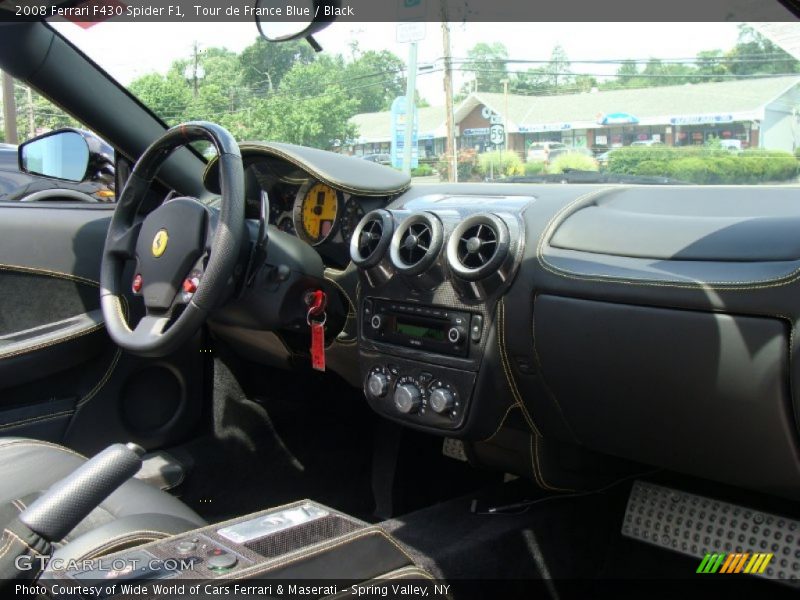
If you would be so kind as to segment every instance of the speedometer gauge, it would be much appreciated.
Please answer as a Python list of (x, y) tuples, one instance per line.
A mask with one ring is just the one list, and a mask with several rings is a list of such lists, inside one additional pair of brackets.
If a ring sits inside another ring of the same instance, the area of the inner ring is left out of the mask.
[(300, 237), (312, 245), (318, 244), (326, 240), (334, 232), (339, 211), (340, 199), (339, 193), (328, 185), (316, 181), (301, 187), (295, 203), (294, 212), (295, 230)]

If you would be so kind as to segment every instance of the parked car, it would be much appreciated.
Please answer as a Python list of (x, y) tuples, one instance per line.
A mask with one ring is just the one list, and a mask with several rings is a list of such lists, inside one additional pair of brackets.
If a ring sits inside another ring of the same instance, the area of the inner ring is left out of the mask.
[(647, 147), (662, 146), (666, 146), (663, 142), (659, 140), (654, 140), (638, 140), (631, 143), (631, 146), (634, 147), (638, 146), (639, 147), (643, 146)]
[(548, 162), (567, 149), (566, 145), (560, 142), (535, 142), (528, 147), (527, 156), (527, 162)]
[[(11, 144), (0, 144), (0, 201), (32, 201), (40, 199), (57, 200), (84, 200), (88, 202), (113, 202), (115, 198), (114, 185), (113, 148), (106, 142), (88, 131), (74, 129), (85, 140), (89, 153), (89, 164), (84, 181), (77, 182), (41, 175), (31, 171), (20, 171), (19, 146)], [(67, 191), (63, 196), (53, 195), (45, 192), (56, 189)], [(45, 137), (55, 132), (50, 132), (39, 137)], [(67, 128), (55, 131), (71, 130)]]
[(736, 153), (742, 151), (742, 141), (737, 139), (724, 139), (719, 142), (721, 147), (731, 152)]
[(391, 155), (387, 153), (380, 153), (378, 154), (374, 154), (364, 155), (362, 158), (365, 160), (379, 164), (386, 165), (391, 165)]

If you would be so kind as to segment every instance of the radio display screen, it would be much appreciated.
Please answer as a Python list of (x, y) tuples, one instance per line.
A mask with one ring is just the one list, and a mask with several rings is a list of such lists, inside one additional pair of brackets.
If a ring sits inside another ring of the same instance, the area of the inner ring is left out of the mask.
[(446, 341), (446, 331), (443, 325), (434, 326), (421, 322), (406, 320), (400, 317), (394, 318), (395, 332), (401, 334), (411, 337), (436, 341)]

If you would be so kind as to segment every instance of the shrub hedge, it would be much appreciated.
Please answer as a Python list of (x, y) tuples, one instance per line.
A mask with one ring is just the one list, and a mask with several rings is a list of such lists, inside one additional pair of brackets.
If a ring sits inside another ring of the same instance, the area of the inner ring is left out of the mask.
[(797, 176), (800, 163), (791, 152), (760, 149), (750, 149), (737, 153), (711, 146), (691, 146), (683, 148), (663, 147), (634, 147), (615, 149), (609, 156), (608, 170), (613, 173), (651, 176), (656, 175), (665, 176), (688, 182), (702, 184), (737, 184), (760, 183), (786, 181)]

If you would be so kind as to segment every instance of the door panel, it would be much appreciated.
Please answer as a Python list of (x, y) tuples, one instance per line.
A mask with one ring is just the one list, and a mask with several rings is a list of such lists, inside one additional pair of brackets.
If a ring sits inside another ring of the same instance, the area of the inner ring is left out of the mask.
[[(189, 435), (197, 425), (202, 409), (204, 354), (200, 352), (202, 339), (199, 335), (172, 357), (156, 360), (144, 359), (122, 352), (108, 339), (99, 308), (99, 271), (105, 236), (113, 207), (66, 204), (0, 204), (0, 435), (19, 435), (63, 443), (89, 454), (114, 441), (134, 441), (150, 449), (172, 444)], [(140, 312), (139, 299), (126, 299), (134, 320)]]

